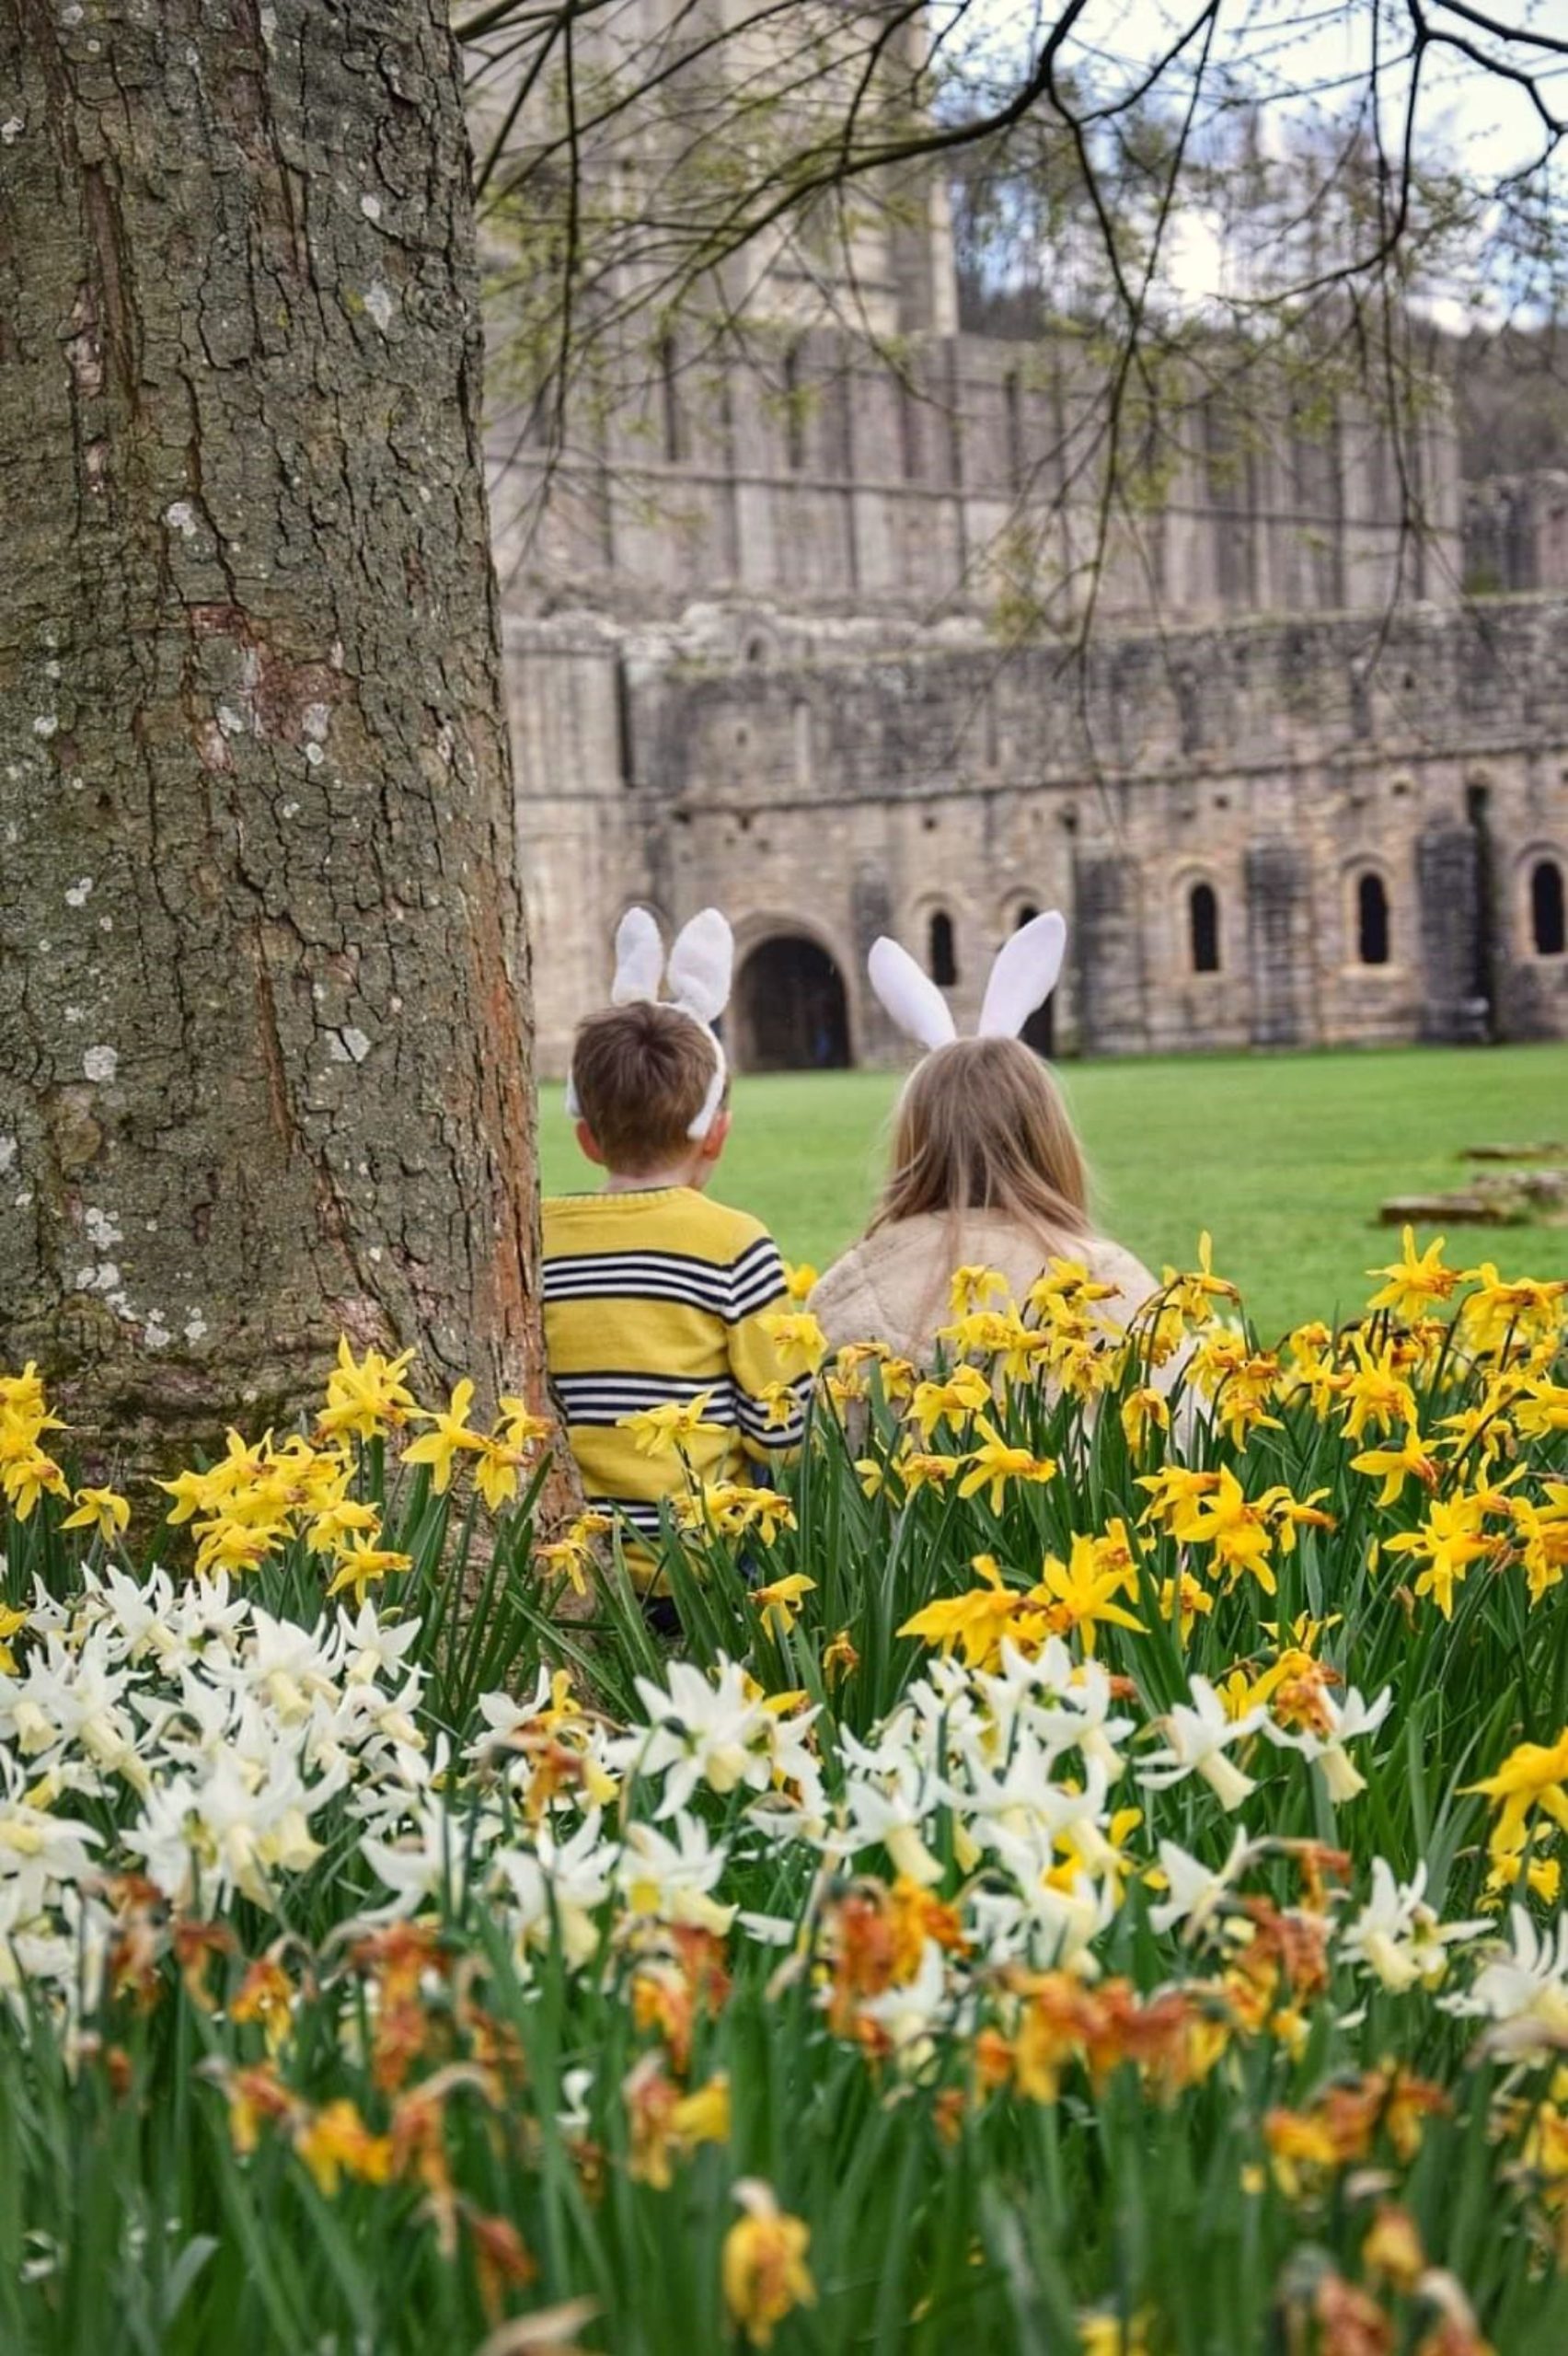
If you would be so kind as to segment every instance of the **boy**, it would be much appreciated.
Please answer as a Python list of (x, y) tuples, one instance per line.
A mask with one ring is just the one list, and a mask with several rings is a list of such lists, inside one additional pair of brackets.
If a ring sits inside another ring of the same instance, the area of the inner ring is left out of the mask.
[[(782, 1259), (760, 1221), (703, 1196), (729, 1135), (730, 1114), (721, 1096), (698, 1136), (721, 1067), (719, 1044), (706, 1024), (676, 1006), (643, 999), (609, 1008), (580, 1026), (571, 1064), (579, 1145), (607, 1174), (601, 1192), (548, 1198), (542, 1206), (544, 1324), (550, 1380), (589, 1502), (656, 1538), (661, 1499), (686, 1494), (688, 1472), (705, 1482), (747, 1477), (747, 1456), (800, 1443), (809, 1378), (780, 1390), (778, 1360), (762, 1321), (789, 1304)], [(622, 1419), (659, 1406), (686, 1407), (706, 1396), (698, 1427), (651, 1456)]]

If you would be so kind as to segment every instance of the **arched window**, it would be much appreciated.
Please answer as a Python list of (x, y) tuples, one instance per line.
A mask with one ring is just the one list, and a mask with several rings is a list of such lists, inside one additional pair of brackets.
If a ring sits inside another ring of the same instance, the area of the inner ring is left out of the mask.
[(678, 371), (678, 354), (674, 337), (666, 335), (659, 341), (658, 353), (664, 461), (672, 464), (683, 462), (688, 455), (686, 423)]
[(806, 463), (806, 426), (805, 405), (807, 397), (802, 381), (800, 345), (791, 345), (785, 353), (783, 363), (783, 401), (787, 467), (791, 473), (803, 472)]
[(1388, 964), (1389, 956), (1389, 905), (1386, 889), (1380, 876), (1372, 871), (1361, 874), (1356, 886), (1357, 957), (1360, 964), (1376, 967)]
[(1198, 974), (1217, 973), (1220, 969), (1220, 959), (1217, 897), (1213, 888), (1208, 883), (1199, 882), (1190, 890), (1188, 907), (1192, 971)]
[(1530, 877), (1531, 931), (1534, 949), (1539, 955), (1562, 955), (1568, 945), (1568, 933), (1565, 930), (1564, 882), (1562, 869), (1555, 860), (1544, 858), (1535, 863)]
[(928, 962), (931, 978), (940, 987), (950, 987), (958, 981), (953, 923), (947, 912), (938, 910), (929, 920)]

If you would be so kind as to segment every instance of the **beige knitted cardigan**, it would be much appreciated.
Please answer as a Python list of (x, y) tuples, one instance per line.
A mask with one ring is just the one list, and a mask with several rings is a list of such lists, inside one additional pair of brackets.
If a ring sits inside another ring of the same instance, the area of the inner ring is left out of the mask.
[[(937, 1329), (951, 1321), (950, 1283), (957, 1266), (975, 1265), (995, 1268), (1005, 1276), (1019, 1305), (1046, 1265), (1038, 1241), (1003, 1213), (974, 1212), (963, 1217), (954, 1251), (952, 1222), (941, 1214), (924, 1214), (887, 1226), (851, 1248), (822, 1276), (808, 1302), (834, 1349), (854, 1342), (879, 1341), (917, 1364), (929, 1363), (935, 1354)], [(1124, 1325), (1158, 1288), (1156, 1281), (1133, 1253), (1108, 1239), (1093, 1237), (1062, 1245), (1059, 1256), (1083, 1263), (1095, 1281), (1114, 1287), (1114, 1297), (1100, 1304), (1103, 1314)]]

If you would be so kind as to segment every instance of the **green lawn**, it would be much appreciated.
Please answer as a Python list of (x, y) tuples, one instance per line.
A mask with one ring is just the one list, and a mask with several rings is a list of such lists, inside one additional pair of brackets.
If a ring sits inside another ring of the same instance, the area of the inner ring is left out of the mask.
[[(1216, 1268), (1240, 1282), (1260, 1326), (1268, 1331), (1362, 1302), (1366, 1267), (1396, 1255), (1399, 1236), (1376, 1222), (1384, 1195), (1463, 1184), (1467, 1145), (1562, 1138), (1568, 1131), (1568, 1045), (1478, 1050), (1406, 1050), (1268, 1057), (1227, 1056), (1067, 1065), (1059, 1069), (1093, 1163), (1101, 1224), (1152, 1264), (1190, 1262), (1200, 1228), (1213, 1231)], [(884, 1125), (899, 1082), (887, 1073), (766, 1076), (737, 1082), (734, 1129), (714, 1192), (765, 1217), (789, 1256), (824, 1265), (859, 1232), (882, 1167)], [(1568, 1228), (1451, 1229), (1450, 1259), (1493, 1258), (1511, 1275), (1568, 1276)], [(591, 1182), (561, 1113), (559, 1089), (543, 1090), (542, 1157), (547, 1188), (575, 1187)]]

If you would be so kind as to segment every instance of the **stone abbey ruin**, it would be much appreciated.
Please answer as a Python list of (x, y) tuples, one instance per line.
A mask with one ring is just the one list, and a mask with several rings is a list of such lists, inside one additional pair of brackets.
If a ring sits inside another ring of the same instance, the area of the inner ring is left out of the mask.
[[(1068, 966), (1034, 1043), (1055, 1055), (1568, 1035), (1564, 889), (1568, 875), (1568, 476), (1466, 484), (1441, 380), (1401, 433), (1349, 389), (1314, 401), (1217, 382), (1189, 405), (1154, 497), (1099, 525), (1093, 370), (1080, 347), (961, 332), (945, 207), (937, 190), (862, 235), (852, 323), (780, 262), (755, 275), (744, 332), (722, 345), (668, 336), (626, 394), (552, 452), (500, 401), (492, 432), (496, 521), (542, 1071), (562, 1070), (574, 1022), (603, 997), (615, 920), (635, 900), (674, 923), (712, 901), (735, 923), (739, 964), (727, 1035), (741, 1070), (874, 1063), (896, 1053), (864, 979), (864, 953), (881, 930), (900, 936), (970, 1018), (998, 939), (1042, 907), (1061, 907), (1072, 928)], [(1081, 662), (1066, 653), (1092, 576), (1096, 619)], [(1020, 577), (1027, 576), (1034, 629), (1016, 628)]]

